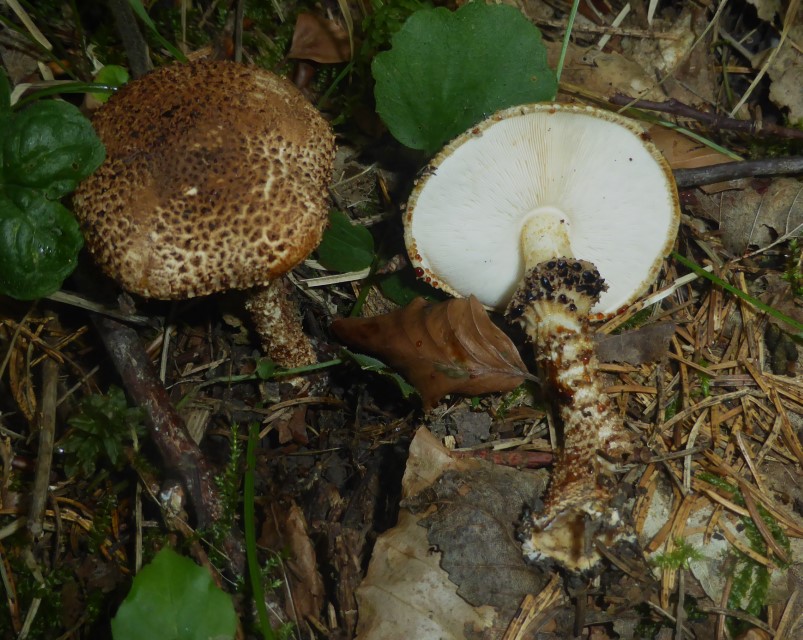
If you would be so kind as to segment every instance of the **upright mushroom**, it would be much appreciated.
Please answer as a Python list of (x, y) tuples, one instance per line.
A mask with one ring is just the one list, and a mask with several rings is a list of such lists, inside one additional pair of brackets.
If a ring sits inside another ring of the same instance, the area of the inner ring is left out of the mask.
[[(93, 121), (107, 151), (107, 159), (98, 171), (80, 185), (73, 200), (91, 254), (102, 269), (128, 291), (156, 299), (183, 299), (231, 289), (267, 286), (302, 261), (318, 244), (327, 219), (326, 190), (331, 174), (335, 147), (330, 125), (291, 83), (265, 70), (224, 61), (201, 61), (165, 66), (127, 85), (96, 113)], [(270, 356), (286, 366), (299, 366), (315, 359), (314, 352), (297, 319), (276, 311), (288, 304), (280, 294), (275, 307), (258, 303), (261, 299), (273, 304), (277, 296), (260, 289), (251, 307)]]
[(513, 107), (496, 114), (452, 141), (432, 162), (411, 195), (404, 220), (406, 245), (417, 274), (432, 285), (458, 296), (475, 295), (488, 306), (507, 309), (509, 318), (522, 324), (535, 346), (538, 362), (550, 387), (562, 428), (552, 480), (546, 496), (544, 509), (524, 519), (524, 553), (531, 559), (553, 559), (570, 570), (589, 570), (600, 560), (594, 542), (612, 543), (624, 536), (618, 511), (612, 507), (604, 470), (629, 451), (630, 438), (601, 388), (588, 322), (589, 314), (612, 314), (647, 291), (674, 242), (679, 221), (679, 205), (672, 175), (666, 162), (637, 123), (606, 111), (579, 105), (539, 104)]

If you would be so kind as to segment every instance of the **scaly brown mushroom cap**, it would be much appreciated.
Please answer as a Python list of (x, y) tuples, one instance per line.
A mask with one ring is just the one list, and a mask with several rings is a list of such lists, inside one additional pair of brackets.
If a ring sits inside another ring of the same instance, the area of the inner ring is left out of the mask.
[(152, 298), (181, 299), (225, 290), (263, 285), (293, 268), (317, 246), (327, 219), (326, 188), (331, 176), (335, 145), (330, 125), (291, 83), (267, 71), (230, 62), (204, 61), (163, 67), (126, 86), (95, 114), (94, 124), (107, 149), (107, 159), (98, 171), (80, 185), (73, 199), (89, 250), (105, 272), (129, 291)]

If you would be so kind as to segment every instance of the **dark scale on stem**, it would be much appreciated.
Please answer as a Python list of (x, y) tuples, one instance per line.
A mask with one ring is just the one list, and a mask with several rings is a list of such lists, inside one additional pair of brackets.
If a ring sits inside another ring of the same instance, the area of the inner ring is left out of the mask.
[(604, 476), (608, 471), (601, 460), (620, 460), (630, 451), (631, 443), (620, 417), (612, 409), (603, 391), (588, 316), (606, 286), (597, 269), (590, 262), (561, 257), (538, 264), (528, 272), (513, 297), (508, 310), (509, 318), (520, 322), (534, 346), (537, 359), (558, 420), (562, 425), (563, 437), (557, 445), (551, 482), (544, 498), (544, 509), (526, 516), (521, 530), (524, 556), (535, 562), (555, 562), (572, 571), (588, 571), (597, 566), (601, 558), (594, 545), (598, 542), (607, 547), (629, 535), (622, 527), (619, 511), (610, 502), (609, 483)]
[(600, 295), (607, 287), (598, 271), (591, 263), (584, 261), (571, 261), (562, 257), (539, 264), (526, 275), (522, 284), (516, 291), (508, 309), (508, 314), (513, 317), (521, 316), (524, 306), (535, 301), (545, 300), (549, 301), (556, 300), (572, 313), (585, 309), (590, 298), (592, 307), (598, 300)]

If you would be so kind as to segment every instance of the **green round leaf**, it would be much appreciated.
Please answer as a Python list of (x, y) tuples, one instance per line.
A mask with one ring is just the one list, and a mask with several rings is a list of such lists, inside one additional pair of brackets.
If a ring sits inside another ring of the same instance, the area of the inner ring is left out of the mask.
[(236, 630), (236, 617), (230, 596), (214, 585), (207, 571), (169, 549), (164, 547), (156, 556), (150, 564), (143, 568), (135, 578), (130, 591), (111, 623), (113, 640), (221, 640), (233, 638)]
[(8, 183), (43, 190), (48, 198), (57, 199), (71, 192), (81, 180), (91, 174), (102, 162), (105, 156), (105, 150), (90, 122), (77, 107), (63, 101), (49, 100), (35, 103), (12, 116), (3, 143), (3, 178)]
[(6, 185), (0, 193), (0, 293), (19, 299), (28, 300), (48, 295), (59, 289), (63, 280), (75, 269), (78, 253), (83, 245), (83, 239), (77, 222), (70, 212), (57, 201), (49, 200), (35, 190)]
[(318, 248), (318, 258), (322, 265), (328, 269), (340, 272), (358, 271), (370, 266), (374, 258), (374, 243), (372, 235), (365, 227), (353, 223), (348, 216), (334, 209), (329, 216), (329, 225), (324, 232), (322, 240)]
[(377, 55), (372, 64), (377, 111), (395, 138), (407, 146), (432, 154), (453, 138), (497, 110), (518, 104), (552, 100), (556, 96), (557, 84), (555, 73), (547, 66), (546, 53), (539, 31), (515, 7), (475, 2), (465, 5), (454, 13), (442, 8), (415, 12), (393, 38), (391, 50)]
[[(125, 84), (129, 81), (129, 74), (126, 68), (118, 65), (106, 65), (97, 72), (94, 78), (94, 82), (114, 87), (119, 87)], [(104, 92), (92, 93), (92, 97), (102, 103), (108, 101), (112, 94)]]
[(256, 372), (258, 377), (263, 380), (269, 380), (277, 370), (278, 366), (274, 361), (266, 357), (258, 359), (256, 366)]

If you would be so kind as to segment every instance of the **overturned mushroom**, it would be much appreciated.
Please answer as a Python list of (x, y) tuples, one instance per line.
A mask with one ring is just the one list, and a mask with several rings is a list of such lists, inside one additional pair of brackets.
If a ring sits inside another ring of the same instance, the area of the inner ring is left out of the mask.
[[(126, 290), (153, 299), (183, 299), (231, 289), (267, 286), (303, 260), (318, 244), (327, 219), (326, 192), (334, 156), (334, 137), (327, 122), (292, 84), (270, 72), (225, 61), (200, 61), (161, 68), (129, 84), (95, 114), (94, 122), (108, 157), (99, 170), (79, 186), (73, 201), (94, 261)], [(297, 307), (287, 310), (288, 299), (282, 289), (249, 303), (269, 354), (284, 366), (298, 366), (314, 361), (315, 354), (300, 326)], [(276, 309), (258, 303), (265, 297)]]
[(588, 314), (610, 314), (633, 301), (649, 287), (674, 242), (679, 221), (677, 196), (669, 166), (636, 123), (611, 113), (579, 105), (538, 104), (515, 107), (498, 113), (451, 142), (433, 161), (413, 191), (404, 220), (408, 252), (420, 278), (455, 295), (475, 295), (488, 306), (507, 309), (509, 319), (521, 323), (534, 345), (541, 370), (551, 389), (560, 423), (556, 463), (543, 511), (526, 517), (523, 530), (525, 555), (534, 560), (551, 559), (574, 571), (592, 569), (600, 559), (594, 543), (610, 544), (626, 537), (618, 510), (610, 504), (606, 462), (625, 457), (631, 440), (600, 386)]

